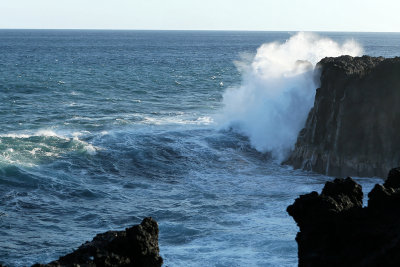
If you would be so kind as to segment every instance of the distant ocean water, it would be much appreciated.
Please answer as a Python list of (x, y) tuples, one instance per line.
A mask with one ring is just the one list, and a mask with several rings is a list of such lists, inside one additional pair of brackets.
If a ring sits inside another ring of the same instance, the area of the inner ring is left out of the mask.
[[(321, 189), (330, 177), (296, 170), (281, 165), (267, 154), (257, 151), (247, 136), (233, 129), (221, 127), (216, 121), (224, 109), (223, 96), (228, 88), (239, 87), (243, 82), (243, 73), (236, 62), (255, 55), (258, 47), (265, 43), (284, 42), (295, 34), (286, 32), (130, 31), (20, 30), (0, 30), (0, 237), (0, 262), (9, 266), (25, 266), (38, 262), (47, 262), (69, 252), (98, 233), (113, 229), (117, 230), (139, 223), (144, 216), (151, 216), (158, 221), (160, 228), (160, 250), (166, 266), (291, 266), (297, 265), (297, 246), (294, 239), (298, 228), (285, 211), (298, 195)], [(389, 57), (400, 56), (400, 33), (318, 33), (339, 43), (351, 38), (363, 46), (364, 54)], [(379, 179), (357, 178), (368, 191)]]

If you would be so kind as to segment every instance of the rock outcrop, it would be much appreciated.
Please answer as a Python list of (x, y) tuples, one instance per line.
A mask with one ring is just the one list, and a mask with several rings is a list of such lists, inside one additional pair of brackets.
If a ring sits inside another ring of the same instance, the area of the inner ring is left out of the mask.
[(32, 267), (50, 267), (63, 266), (67, 267), (78, 266), (97, 267), (102, 266), (106, 267), (123, 266), (159, 267), (164, 262), (159, 254), (158, 237), (158, 225), (156, 221), (149, 217), (144, 219), (140, 225), (136, 225), (123, 231), (111, 231), (96, 235), (92, 241), (82, 244), (76, 251), (61, 257), (56, 261), (51, 262), (47, 264), (37, 264)]
[(363, 194), (360, 185), (350, 178), (342, 179), (336, 179), (332, 182), (327, 182), (321, 193), (314, 192), (301, 196), (291, 205), (287, 208), (287, 212), (293, 217), (300, 229), (296, 237), (298, 248), (299, 266), (400, 266), (400, 168), (391, 170), (386, 181), (383, 185), (377, 184), (368, 195), (369, 199), (367, 207), (362, 207)]
[(314, 106), (310, 112), (304, 129), (299, 134), (295, 149), (285, 163), (293, 166), (333, 176), (342, 176), (347, 175), (365, 177), (375, 176), (383, 178), (391, 168), (398, 166), (400, 161), (400, 104), (400, 58), (371, 57), (367, 56), (359, 57), (342, 56), (335, 58), (325, 58), (318, 63), (315, 70), (320, 76), (320, 87), (316, 92)]

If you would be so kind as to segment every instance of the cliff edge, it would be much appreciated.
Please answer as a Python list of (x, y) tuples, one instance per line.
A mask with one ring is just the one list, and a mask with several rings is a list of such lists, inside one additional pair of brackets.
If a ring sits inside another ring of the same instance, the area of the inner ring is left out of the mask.
[(314, 171), (332, 176), (341, 176), (348, 175), (352, 176), (369, 177), (373, 176), (384, 177), (391, 168), (400, 164), (400, 58), (371, 57), (367, 56), (360, 57), (342, 56), (335, 58), (324, 58), (317, 65), (315, 70), (320, 76), (320, 86), (316, 92), (314, 106), (309, 113), (305, 127), (300, 132), (293, 152), (285, 163), (297, 168)]
[(368, 195), (369, 199), (367, 207), (362, 207), (363, 194), (361, 186), (350, 178), (342, 179), (336, 179), (332, 182), (327, 182), (321, 193), (314, 192), (301, 196), (291, 205), (287, 208), (287, 212), (293, 217), (300, 229), (296, 237), (298, 248), (299, 266), (400, 266), (400, 168), (390, 170), (387, 180), (383, 185), (377, 184)]

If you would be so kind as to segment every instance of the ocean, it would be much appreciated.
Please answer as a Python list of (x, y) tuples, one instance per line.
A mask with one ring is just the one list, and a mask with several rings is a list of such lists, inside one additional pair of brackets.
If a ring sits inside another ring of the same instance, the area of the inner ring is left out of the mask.
[[(329, 46), (339, 53), (343, 51), (389, 57), (400, 56), (400, 33), (317, 33), (310, 36), (289, 32), (158, 31), (22, 30), (0, 30), (0, 263), (10, 266), (28, 266), (37, 262), (49, 262), (71, 251), (96, 234), (109, 230), (120, 230), (140, 222), (146, 215), (156, 219), (160, 229), (159, 246), (166, 266), (297, 266), (296, 223), (286, 214), (286, 208), (301, 194), (321, 190), (325, 182), (334, 178), (299, 170), (280, 164), (297, 135), (312, 104), (315, 87), (294, 78), (293, 70), (276, 73), (286, 54), (303, 55), (313, 63), (329, 52), (325, 49), (315, 55), (310, 52)], [(376, 178), (356, 178), (366, 192), (381, 179)], [(305, 98), (300, 92), (303, 87), (310, 88)], [(288, 97), (301, 102), (285, 102)], [(305, 73), (296, 67), (296, 75)], [(276, 88), (266, 94), (264, 88)], [(271, 54), (279, 56), (275, 61), (270, 58)], [(298, 43), (290, 44), (294, 37)]]

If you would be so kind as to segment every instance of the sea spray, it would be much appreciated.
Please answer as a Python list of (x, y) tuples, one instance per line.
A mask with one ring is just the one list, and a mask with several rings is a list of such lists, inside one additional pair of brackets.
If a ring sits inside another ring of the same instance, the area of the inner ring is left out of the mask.
[(317, 85), (313, 76), (315, 64), (325, 57), (345, 55), (358, 56), (362, 54), (362, 47), (352, 39), (340, 44), (328, 38), (324, 38), (312, 33), (299, 32), (283, 43), (274, 42), (264, 44), (258, 48), (256, 55), (250, 62), (245, 60), (236, 62), (238, 69), (243, 73), (242, 84), (238, 87), (228, 89), (223, 96), (224, 109), (221, 116), (217, 119), (223, 128), (229, 128), (248, 137), (253, 147), (262, 152), (270, 152), (273, 157), (279, 161), (283, 161), (294, 145), (299, 132), (304, 125), (307, 115), (312, 106)]

